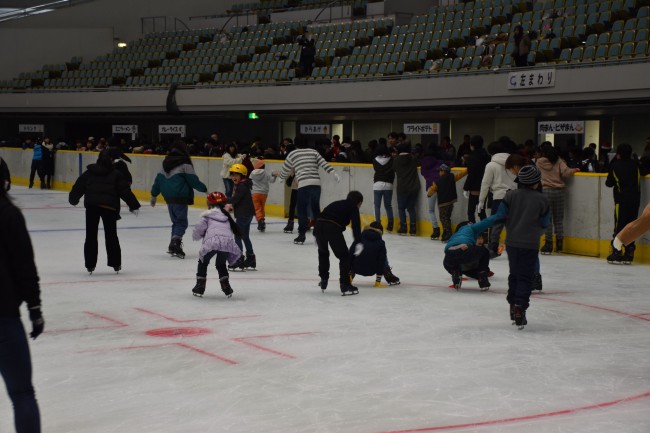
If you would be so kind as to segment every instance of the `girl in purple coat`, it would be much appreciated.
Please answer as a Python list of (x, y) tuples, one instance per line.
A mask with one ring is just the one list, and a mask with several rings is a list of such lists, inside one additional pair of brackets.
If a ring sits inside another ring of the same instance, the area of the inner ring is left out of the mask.
[(226, 208), (227, 196), (220, 192), (212, 192), (207, 196), (208, 210), (201, 215), (201, 219), (193, 229), (193, 240), (202, 239), (197, 270), (197, 281), (195, 286), (192, 290), (193, 294), (200, 297), (204, 294), (207, 274), (207, 269), (211, 259), (216, 256), (216, 261), (215, 265), (218, 272), (222, 291), (229, 299), (232, 295), (233, 291), (229, 283), (229, 275), (226, 263), (234, 264), (242, 254), (235, 241), (235, 237), (241, 237), (241, 231)]

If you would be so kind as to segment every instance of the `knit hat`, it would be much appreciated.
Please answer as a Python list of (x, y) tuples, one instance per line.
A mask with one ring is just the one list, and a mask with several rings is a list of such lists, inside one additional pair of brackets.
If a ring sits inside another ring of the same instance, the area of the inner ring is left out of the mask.
[(526, 165), (521, 168), (518, 174), (518, 182), (523, 185), (533, 185), (541, 181), (541, 174), (537, 167), (533, 165)]
[(449, 166), (445, 164), (441, 164), (439, 168), (439, 171), (445, 171), (450, 172), (451, 170)]

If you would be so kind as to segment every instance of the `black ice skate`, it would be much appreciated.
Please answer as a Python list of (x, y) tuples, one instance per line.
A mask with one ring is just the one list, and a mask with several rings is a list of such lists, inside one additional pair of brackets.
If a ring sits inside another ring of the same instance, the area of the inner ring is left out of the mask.
[(229, 283), (229, 277), (225, 276), (227, 277), (221, 277), (220, 280), (221, 289), (226, 296), (227, 298), (231, 298), (233, 293), (233, 290)]
[(556, 241), (555, 252), (557, 253), (561, 253), (563, 250), (563, 238), (559, 237), (556, 237)]
[(406, 236), (407, 234), (407, 228), (405, 224), (399, 226), (401, 227), (397, 230), (397, 234), (402, 236)]
[(328, 284), (328, 279), (322, 278), (318, 284), (322, 291), (323, 294), (327, 288)]
[(202, 297), (205, 291), (206, 283), (206, 278), (204, 277), (197, 277), (197, 281), (196, 284), (192, 290), (193, 295), (198, 297)]
[(258, 222), (258, 228), (257, 226), (258, 231), (263, 232), (265, 231), (266, 226), (265, 219), (264, 221), (263, 219)]
[(478, 276), (478, 280), (479, 286), (481, 291), (488, 291), (491, 285), (488, 279), (488, 273), (484, 271), (483, 272), (479, 272)]
[(384, 272), (383, 274), (384, 278), (389, 285), (399, 285), (400, 283), (400, 279), (392, 273), (392, 272), (391, 268), (387, 266), (387, 267), (384, 268)]
[(636, 245), (632, 244), (626, 247), (625, 248), (625, 252), (623, 256), (623, 263), (629, 265), (633, 262), (634, 258), (635, 246)]
[(91, 276), (94, 271), (95, 269), (94, 267), (90, 268), (92, 267), (87, 267), (87, 271), (89, 272), (89, 276), (90, 274)]
[(453, 285), (456, 290), (460, 290), (461, 289), (462, 281), (462, 273), (459, 271), (452, 271), (452, 281)]
[(387, 226), (386, 229), (387, 232), (392, 232), (393, 230), (394, 225), (394, 221), (392, 220), (388, 220)]
[(509, 304), (509, 307), (510, 319), (512, 323), (512, 325), (515, 325), (515, 320), (514, 313), (515, 305), (513, 304)]
[(294, 223), (294, 221), (293, 220), (289, 220), (283, 230), (284, 233), (293, 233)]
[(540, 253), (544, 255), (548, 255), (552, 254), (553, 249), (553, 245), (552, 241), (546, 240), (544, 244), (540, 250)]
[(306, 239), (306, 237), (304, 233), (299, 233), (298, 237), (294, 239), (294, 244), (298, 244), (303, 245)]
[(185, 255), (184, 251), (182, 249), (182, 239), (179, 237), (174, 237), (176, 238), (172, 238), (171, 243), (170, 242), (168, 253), (173, 257), (177, 257), (183, 259), (184, 259)]
[(346, 284), (341, 284), (341, 290), (342, 296), (347, 296), (356, 295), (359, 293), (358, 288), (348, 283)]
[(228, 265), (228, 269), (232, 271), (244, 271), (244, 266), (245, 260), (244, 256), (240, 256), (240, 258), (234, 263), (230, 265)]
[(251, 254), (252, 255), (247, 255), (244, 261), (243, 265), (244, 269), (252, 270), (256, 270), (256, 259), (255, 255)]
[(117, 275), (118, 274), (119, 274), (120, 269), (121, 271), (121, 266), (117, 266), (113, 267), (113, 268)]
[(624, 258), (623, 254), (621, 250), (618, 250), (613, 247), (612, 248), (613, 252), (607, 257), (607, 262), (611, 264), (620, 264), (624, 262)]
[(416, 226), (415, 224), (411, 224), (410, 226), (409, 233), (410, 236), (416, 236)]
[(535, 273), (533, 277), (531, 289), (533, 290), (531, 291), (542, 291), (542, 277), (540, 273)]
[(451, 233), (449, 232), (444, 232), (441, 237), (440, 240), (442, 243), (446, 243), (451, 237)]
[(440, 229), (439, 227), (435, 227), (431, 236), (431, 240), (435, 240), (439, 238), (440, 236)]
[(519, 305), (514, 305), (514, 313), (513, 315), (515, 324), (518, 328), (518, 330), (523, 330), (525, 326), (526, 324), (527, 326), (526, 311)]

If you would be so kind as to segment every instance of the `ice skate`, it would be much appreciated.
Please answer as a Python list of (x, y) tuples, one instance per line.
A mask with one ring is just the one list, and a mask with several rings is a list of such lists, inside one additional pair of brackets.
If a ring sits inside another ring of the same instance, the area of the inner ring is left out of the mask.
[(117, 275), (118, 274), (119, 274), (120, 269), (121, 271), (121, 266), (117, 266), (113, 267), (113, 268)]
[(232, 271), (244, 271), (244, 266), (245, 260), (244, 256), (240, 256), (240, 257), (235, 263), (228, 265), (228, 269)]
[(515, 308), (514, 304), (509, 304), (509, 309), (510, 319), (512, 323), (510, 324), (515, 325), (514, 308)]
[(441, 233), (440, 234), (440, 229), (439, 227), (435, 227), (433, 230), (433, 232), (430, 238), (431, 240), (435, 240), (439, 238)]
[(417, 232), (416, 226), (415, 224), (411, 224), (409, 230), (409, 235), (412, 236), (416, 236), (416, 230)]
[(90, 274), (91, 276), (94, 271), (95, 269), (94, 267), (90, 268), (92, 267), (87, 267), (87, 271), (89, 272), (89, 276)]
[(323, 294), (327, 288), (328, 284), (328, 279), (321, 279), (319, 283), (318, 284), (322, 291)]
[(397, 230), (397, 234), (402, 236), (406, 236), (407, 234), (407, 228), (405, 224), (399, 226), (401, 227)]
[(451, 273), (453, 286), (456, 290), (460, 290), (462, 285), (462, 275), (460, 271), (452, 271), (452, 275)]
[(385, 267), (384, 272), (384, 277), (386, 281), (389, 285), (399, 285), (400, 283), (400, 279), (392, 273), (392, 269), (389, 267)]
[(263, 232), (265, 231), (266, 225), (265, 220), (263, 219), (259, 221), (258, 220), (258, 225), (257, 227), (258, 231)]
[(542, 277), (540, 273), (535, 273), (533, 277), (532, 284), (531, 289), (532, 287), (532, 291), (542, 291)]
[(555, 250), (556, 253), (561, 253), (563, 250), (563, 238), (561, 237), (556, 237), (556, 241)]
[(197, 277), (197, 279), (196, 284), (192, 290), (193, 295), (198, 297), (202, 297), (205, 291), (206, 283), (206, 278), (204, 277)]
[(293, 233), (294, 223), (294, 221), (293, 220), (289, 220), (283, 230), (284, 233)]
[(342, 296), (348, 296), (355, 295), (359, 293), (358, 288), (350, 284), (341, 284), (341, 290)]
[(519, 305), (514, 305), (514, 310), (513, 314), (515, 325), (517, 326), (518, 330), (523, 330), (524, 328), (526, 324), (527, 326), (526, 311)]
[(479, 272), (477, 280), (478, 280), (479, 286), (481, 291), (488, 291), (491, 285), (488, 279), (488, 275), (487, 272), (483, 271), (484, 272)]
[(251, 270), (256, 270), (256, 259), (255, 255), (251, 254), (247, 255), (244, 261), (243, 265), (244, 269)]
[(386, 231), (387, 232), (392, 232), (394, 225), (394, 224), (393, 220), (389, 220), (387, 224)]
[(632, 244), (626, 247), (625, 248), (625, 253), (623, 254), (623, 258), (622, 262), (625, 264), (629, 265), (633, 262), (634, 258), (635, 246), (636, 245)]
[(451, 237), (451, 233), (449, 232), (444, 232), (441, 237), (440, 240), (442, 243), (446, 243)]
[(618, 250), (613, 247), (612, 248), (612, 252), (607, 258), (607, 262), (611, 264), (620, 264), (624, 262), (624, 258), (623, 254), (621, 250)]
[(221, 277), (220, 280), (221, 289), (226, 296), (227, 298), (231, 298), (233, 293), (233, 290), (229, 283), (229, 277), (227, 276), (225, 277)]
[(553, 249), (553, 245), (552, 241), (548, 240), (546, 240), (544, 244), (540, 250), (540, 253), (544, 255), (548, 255), (552, 254)]
[(172, 238), (172, 240), (169, 246), (169, 248), (168, 253), (173, 257), (177, 257), (183, 259), (184, 259), (185, 255), (184, 251), (182, 249), (182, 239), (179, 237), (174, 237), (176, 238)]
[(298, 244), (303, 245), (306, 239), (306, 237), (304, 233), (299, 233), (298, 237), (293, 240), (294, 244)]

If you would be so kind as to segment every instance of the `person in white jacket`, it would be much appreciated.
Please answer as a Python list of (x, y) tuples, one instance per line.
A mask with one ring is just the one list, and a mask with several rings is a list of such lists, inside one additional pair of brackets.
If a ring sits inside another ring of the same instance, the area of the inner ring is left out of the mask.
[(227, 146), (226, 150), (223, 155), (223, 165), (220, 174), (223, 180), (225, 188), (225, 194), (229, 199), (232, 195), (234, 185), (232, 181), (229, 176), (230, 167), (235, 164), (241, 164), (243, 160), (243, 155), (238, 153), (237, 143), (233, 142)]
[(255, 214), (258, 225), (258, 230), (264, 232), (266, 227), (265, 220), (265, 205), (270, 188), (268, 183), (274, 183), (276, 180), (279, 173), (277, 170), (270, 173), (265, 170), (265, 164), (264, 160), (260, 159), (253, 163), (254, 170), (250, 174), (249, 176), (253, 183), (252, 190), (252, 198), (255, 209)]
[[(510, 155), (506, 146), (498, 142), (495, 142), (488, 146), (488, 151), (493, 155), (490, 162), (486, 166), (484, 175), (482, 179), (478, 207), (478, 212), (482, 211), (484, 207), (489, 193), (493, 195), (491, 210), (492, 215), (496, 214), (497, 210), (508, 190), (516, 189), (516, 185), (514, 181), (515, 177), (510, 171), (505, 169), (505, 161)], [(499, 244), (500, 236), (504, 226), (502, 222), (494, 224), (491, 230), (488, 247), (490, 251), (490, 258), (494, 258), (499, 256)]]

